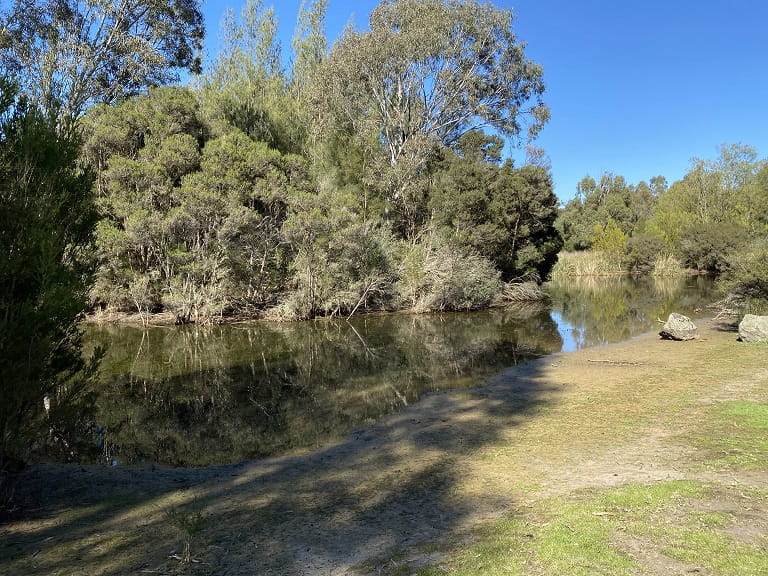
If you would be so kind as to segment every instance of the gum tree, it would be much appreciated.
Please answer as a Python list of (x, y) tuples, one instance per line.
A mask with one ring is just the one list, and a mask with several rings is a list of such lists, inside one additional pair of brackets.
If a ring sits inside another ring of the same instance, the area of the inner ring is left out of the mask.
[(532, 139), (550, 116), (542, 100), (544, 90), (542, 67), (525, 57), (525, 44), (514, 35), (512, 13), (474, 0), (385, 0), (370, 15), (370, 31), (360, 32), (348, 28), (314, 78), (314, 100), (318, 113), (317, 129), (326, 134), (342, 129), (350, 130), (374, 159), (368, 178), (377, 185), (399, 213), (406, 236), (414, 234), (418, 218), (418, 187), (412, 184), (435, 150), (441, 146), (454, 147), (466, 130), (490, 127), (505, 137), (518, 138), (525, 132)]
[(9, 9), (0, 15), (0, 66), (20, 78), (23, 92), (39, 102), (45, 114), (58, 119), (60, 128), (81, 117), (89, 106), (96, 103), (111, 104), (127, 96), (136, 94), (149, 85), (159, 85), (177, 81), (181, 70), (199, 72), (204, 26), (199, 0), (14, 0)]

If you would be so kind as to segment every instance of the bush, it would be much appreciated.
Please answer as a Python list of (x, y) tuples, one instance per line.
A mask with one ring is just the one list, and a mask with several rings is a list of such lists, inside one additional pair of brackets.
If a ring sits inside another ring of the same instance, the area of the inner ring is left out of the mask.
[(731, 255), (746, 246), (750, 240), (748, 231), (738, 224), (727, 222), (699, 225), (692, 227), (680, 237), (679, 250), (685, 265), (702, 271), (723, 272), (728, 268)]
[(660, 255), (667, 253), (667, 248), (663, 239), (659, 235), (643, 233), (645, 234), (638, 234), (629, 239), (628, 244), (628, 252), (624, 263), (626, 267), (631, 274), (642, 275), (652, 272)]
[(733, 253), (728, 260), (728, 271), (719, 280), (718, 284), (721, 291), (731, 294), (744, 302), (746, 307), (754, 313), (759, 310), (764, 311), (768, 306), (768, 238), (762, 238), (755, 243), (751, 249)]
[(51, 124), (23, 101), (13, 97), (13, 88), (0, 81), (0, 180), (0, 352), (0, 472), (18, 466), (29, 458), (33, 449), (54, 444), (68, 452), (73, 451), (94, 401), (88, 387), (96, 376), (99, 353), (88, 360), (83, 358), (81, 335), (77, 322), (86, 304), (90, 267), (83, 248), (89, 241), (96, 221), (91, 199), (91, 178), (76, 168), (78, 144), (58, 136)]
[(491, 261), (475, 253), (448, 244), (433, 237), (433, 242), (409, 252), (401, 267), (399, 290), (403, 303), (420, 312), (474, 310), (488, 307), (499, 293), (501, 286), (501, 274), (495, 267)]

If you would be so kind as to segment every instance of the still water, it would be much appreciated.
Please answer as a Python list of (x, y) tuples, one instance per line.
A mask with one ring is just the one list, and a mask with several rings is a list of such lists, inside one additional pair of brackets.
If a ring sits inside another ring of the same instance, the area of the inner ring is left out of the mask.
[(547, 306), (528, 306), (483, 312), (430, 315), (391, 314), (284, 324), (257, 322), (200, 328), (190, 327), (141, 328), (112, 326), (89, 326), (87, 336), (89, 343), (106, 345), (108, 351), (103, 363), (97, 421), (99, 460), (123, 464), (150, 462), (182, 466), (222, 464), (320, 447), (440, 389), (478, 387), (487, 376), (535, 357), (623, 340), (652, 329), (673, 310), (695, 318), (708, 312), (699, 310), (716, 299), (710, 281), (700, 278), (636, 281), (614, 278), (551, 284), (548, 289), (553, 301)]

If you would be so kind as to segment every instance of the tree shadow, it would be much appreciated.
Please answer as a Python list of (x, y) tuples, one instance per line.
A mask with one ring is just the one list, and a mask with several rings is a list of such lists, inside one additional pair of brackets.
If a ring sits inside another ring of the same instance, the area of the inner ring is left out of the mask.
[(720, 332), (733, 333), (738, 334), (738, 320), (731, 318), (714, 318), (711, 323), (715, 330)]
[[(506, 439), (517, 424), (534, 416), (551, 391), (538, 377), (544, 359), (520, 365), (491, 380), (487, 386), (471, 391), (435, 393), (376, 424), (357, 430), (340, 443), (310, 453), (208, 468), (118, 468), (41, 465), (19, 475), (17, 493), (26, 506), (25, 516), (0, 526), (0, 572), (39, 575), (73, 571), (117, 575), (151, 570), (167, 573), (276, 574), (342, 574), (363, 562), (372, 571), (394, 555), (461, 535), (475, 522), (511, 509), (515, 504), (506, 493), (492, 492), (471, 496), (462, 490), (471, 472), (466, 463), (485, 449)], [(183, 564), (169, 556), (186, 542), (198, 563)], [(191, 518), (196, 509), (200, 523), (195, 534), (188, 533), (173, 517)]]

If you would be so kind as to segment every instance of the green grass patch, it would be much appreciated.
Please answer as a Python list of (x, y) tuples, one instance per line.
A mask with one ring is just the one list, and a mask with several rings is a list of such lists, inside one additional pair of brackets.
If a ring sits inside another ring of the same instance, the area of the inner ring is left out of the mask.
[[(608, 574), (616, 576), (655, 573), (676, 564), (682, 569), (727, 576), (745, 574), (768, 574), (768, 556), (761, 547), (752, 547), (735, 540), (726, 532), (733, 520), (729, 513), (708, 510), (714, 500), (723, 498), (723, 493), (698, 482), (675, 481), (649, 485), (629, 485), (616, 489), (585, 492), (574, 498), (553, 498), (539, 501), (531, 511), (502, 519), (483, 529), (473, 545), (455, 551), (441, 564), (415, 572), (421, 576), (452, 575), (501, 574), (584, 575)], [(628, 542), (633, 542), (648, 555), (634, 553)]]
[(718, 404), (710, 410), (707, 418), (693, 444), (706, 452), (705, 467), (720, 469), (753, 470), (768, 470), (768, 404), (748, 401), (737, 401)]

